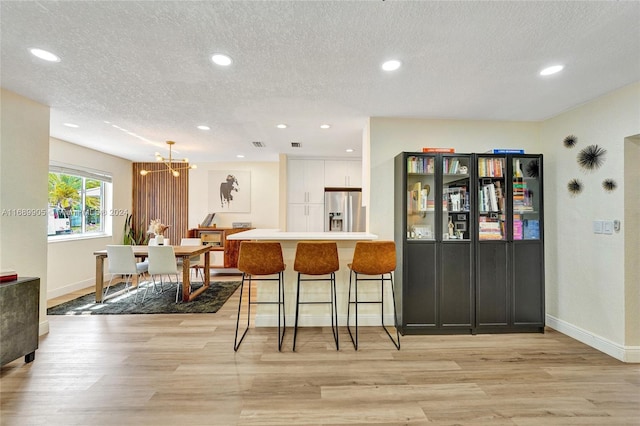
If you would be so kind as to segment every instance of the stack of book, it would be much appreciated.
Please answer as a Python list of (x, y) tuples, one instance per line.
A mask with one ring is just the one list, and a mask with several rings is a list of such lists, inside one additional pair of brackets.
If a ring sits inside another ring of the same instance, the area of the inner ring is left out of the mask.
[(499, 220), (495, 220), (489, 219), (485, 217), (481, 217), (479, 221), (479, 240), (503, 240), (502, 228), (501, 224)]
[(0, 272), (0, 283), (5, 282), (13, 281), (17, 280), (18, 276), (16, 271), (12, 270), (3, 270), (1, 271)]

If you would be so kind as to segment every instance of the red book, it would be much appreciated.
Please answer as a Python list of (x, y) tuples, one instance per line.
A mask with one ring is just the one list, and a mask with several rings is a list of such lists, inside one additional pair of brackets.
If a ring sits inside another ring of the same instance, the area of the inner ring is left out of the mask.
[(453, 148), (447, 148), (427, 147), (423, 147), (422, 152), (429, 153), (455, 153), (455, 149)]
[(3, 282), (12, 281), (17, 280), (18, 276), (16, 271), (12, 270), (3, 270), (1, 271), (0, 272), (0, 283)]

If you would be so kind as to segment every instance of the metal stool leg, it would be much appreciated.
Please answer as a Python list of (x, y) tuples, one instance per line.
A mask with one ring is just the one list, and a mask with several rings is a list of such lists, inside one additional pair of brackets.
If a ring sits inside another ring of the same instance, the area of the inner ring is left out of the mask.
[(247, 274), (243, 274), (243, 276), (240, 288), (240, 293), (238, 309), (236, 327), (234, 343), (234, 351), (237, 351), (249, 328), (251, 300), (251, 276), (249, 276), (249, 280), (248, 301), (249, 299), (248, 307), (247, 322), (246, 327), (242, 335), (238, 341), (238, 334), (241, 311), (243, 292), (246, 275)]
[[(381, 322), (382, 326), (396, 348), (400, 351), (400, 341), (399, 332), (397, 326), (398, 322), (395, 304), (395, 295), (393, 283), (393, 278), (392, 273), (389, 273), (389, 279), (384, 279), (384, 273), (381, 277), (381, 295), (382, 293), (381, 302)], [(396, 329), (396, 339), (394, 340), (384, 322), (384, 281), (389, 281), (391, 285), (392, 300), (393, 304), (394, 322), (394, 326)]]

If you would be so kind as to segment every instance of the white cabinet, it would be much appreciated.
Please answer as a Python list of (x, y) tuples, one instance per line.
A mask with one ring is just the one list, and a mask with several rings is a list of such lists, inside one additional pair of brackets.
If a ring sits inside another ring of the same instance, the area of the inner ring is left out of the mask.
[(324, 232), (324, 204), (289, 204), (288, 209), (288, 216), (287, 230), (291, 232), (302, 232), (306, 231), (311, 232)]
[(324, 178), (325, 176), (323, 160), (296, 160), (288, 160), (288, 203), (315, 203), (324, 204)]
[(361, 161), (345, 160), (325, 160), (325, 172), (324, 187), (349, 187), (360, 188), (362, 185), (362, 170)]
[(324, 160), (303, 160), (293, 159), (288, 161), (288, 183), (287, 192), (288, 198), (287, 221), (287, 230), (292, 232), (301, 231), (324, 231), (324, 179), (325, 175), (324, 168)]

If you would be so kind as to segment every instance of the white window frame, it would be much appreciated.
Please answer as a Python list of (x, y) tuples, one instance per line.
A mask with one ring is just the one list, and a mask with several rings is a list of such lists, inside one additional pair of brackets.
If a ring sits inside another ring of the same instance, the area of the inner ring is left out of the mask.
[[(108, 213), (112, 210), (112, 200), (113, 190), (112, 185), (113, 179), (111, 173), (103, 171), (95, 170), (80, 166), (51, 162), (49, 166), (49, 173), (55, 173), (68, 175), (82, 178), (81, 205), (85, 206), (86, 189), (85, 187), (87, 179), (98, 180), (102, 182), (101, 189), (101, 204), (100, 219), (102, 227), (101, 231), (93, 231), (78, 233), (48, 235), (48, 241), (52, 242), (106, 237), (112, 235), (112, 215)], [(83, 230), (86, 225), (83, 214), (82, 226)], [(48, 215), (51, 215), (51, 208), (48, 208)], [(48, 221), (52, 220), (48, 217)]]

